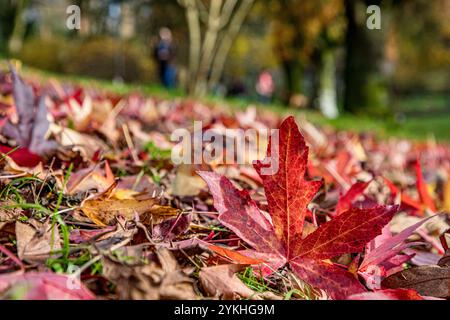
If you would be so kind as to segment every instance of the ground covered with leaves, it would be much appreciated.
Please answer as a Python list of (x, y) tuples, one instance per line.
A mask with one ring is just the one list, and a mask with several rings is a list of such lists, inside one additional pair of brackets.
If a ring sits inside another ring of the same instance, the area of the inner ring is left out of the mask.
[[(258, 112), (250, 105), (246, 111), (233, 112), (224, 106), (210, 105), (188, 99), (161, 99), (136, 93), (125, 96), (53, 81), (24, 80), (13, 69), (0, 73), (0, 202), (0, 297), (4, 299), (368, 299), (448, 299), (450, 290), (450, 253), (446, 234), (449, 228), (450, 194), (450, 148), (432, 141), (417, 142), (395, 139), (380, 141), (373, 135), (318, 128), (303, 119), (281, 118), (272, 112)], [(278, 140), (269, 141), (260, 137), (260, 144), (268, 148), (267, 157), (278, 162), (278, 169), (268, 174), (265, 150), (252, 150), (260, 161), (245, 165), (220, 161), (198, 164), (174, 164), (170, 155), (177, 142), (169, 139), (175, 129), (186, 128), (194, 136), (194, 120), (202, 121), (201, 131), (211, 130), (230, 140), (228, 129), (262, 129), (279, 128)]]

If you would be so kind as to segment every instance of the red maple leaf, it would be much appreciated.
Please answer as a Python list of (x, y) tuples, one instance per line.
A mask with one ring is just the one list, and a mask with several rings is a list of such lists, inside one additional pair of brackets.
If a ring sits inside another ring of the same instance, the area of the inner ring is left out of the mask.
[(426, 208), (427, 208), (433, 212), (437, 212), (436, 206), (433, 199), (429, 193), (426, 183), (423, 178), (422, 169), (419, 159), (413, 162), (414, 168), (416, 175), (416, 188), (420, 199), (414, 199), (404, 192), (401, 192), (397, 186), (393, 182), (388, 179), (384, 177), (383, 178), (386, 184), (389, 188), (392, 195), (392, 199), (396, 197), (400, 192), (402, 209), (411, 210), (415, 214), (423, 216)]
[[(263, 213), (245, 190), (239, 190), (225, 177), (212, 172), (198, 172), (207, 183), (214, 199), (214, 205), (219, 213), (218, 220), (231, 230), (254, 249), (242, 251), (246, 256), (266, 261), (267, 267), (274, 271), (287, 264), (303, 279), (309, 283), (324, 290), (334, 299), (343, 299), (350, 295), (364, 292), (365, 288), (355, 276), (342, 267), (333, 263), (329, 259), (348, 253), (362, 252), (366, 244), (381, 233), (382, 228), (390, 221), (397, 210), (397, 206), (379, 206), (369, 209), (352, 208), (320, 226), (316, 231), (303, 238), (304, 219), (307, 214), (307, 207), (321, 186), (322, 181), (310, 181), (305, 178), (308, 156), (308, 149), (293, 117), (289, 117), (281, 125), (279, 132), (279, 145), (271, 155), (271, 141), (269, 142), (267, 158), (262, 162), (258, 161), (253, 165), (263, 181), (270, 217)], [(271, 175), (263, 174), (262, 170), (271, 159), (278, 159), (278, 170)]]
[(422, 174), (422, 170), (421, 165), (419, 159), (417, 159), (414, 164), (417, 179), (416, 182), (417, 188), (419, 195), (420, 200), (422, 204), (434, 212), (438, 211), (437, 210), (433, 200), (431, 196), (428, 191), (427, 187)]
[(351, 186), (349, 190), (342, 196), (340, 198), (336, 206), (335, 213), (334, 211), (333, 216), (337, 216), (346, 211), (351, 207), (353, 201), (364, 192), (372, 180), (371, 180), (367, 182), (357, 182)]
[(46, 140), (46, 134), (50, 124), (47, 118), (47, 109), (44, 96), (37, 97), (32, 86), (25, 83), (17, 73), (14, 68), (10, 65), (13, 82), (13, 92), (15, 108), (18, 118), (18, 123), (13, 123), (10, 118), (0, 129), (1, 134), (14, 140), (19, 147), (17, 150), (12, 151), (13, 149), (3, 145), (0, 146), (0, 152), (5, 153), (10, 152), (9, 156), (20, 166), (34, 167), (42, 161), (42, 156), (53, 154), (58, 146), (55, 140)]
[(38, 155), (32, 152), (26, 148), (19, 148), (15, 149), (4, 145), (0, 145), (0, 159), (4, 155), (8, 155), (17, 165), (25, 167), (34, 167), (38, 165), (38, 164), (44, 160)]

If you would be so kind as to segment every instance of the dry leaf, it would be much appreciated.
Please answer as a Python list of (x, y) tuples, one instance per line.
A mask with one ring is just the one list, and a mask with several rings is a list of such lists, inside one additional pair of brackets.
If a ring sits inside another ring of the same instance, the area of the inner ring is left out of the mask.
[(392, 275), (383, 280), (382, 285), (385, 288), (398, 289), (396, 288), (412, 289), (416, 290), (420, 295), (441, 298), (450, 298), (450, 267), (428, 266), (421, 266), (412, 268)]
[(147, 212), (141, 217), (142, 222), (149, 225), (158, 224), (163, 222), (169, 219), (179, 215), (182, 211), (179, 209), (168, 206), (163, 206), (155, 205)]
[(103, 273), (106, 278), (117, 285), (117, 291), (120, 299), (144, 300), (173, 299), (193, 300), (197, 298), (193, 286), (193, 281), (182, 272), (172, 254), (167, 249), (161, 248), (156, 252), (158, 262), (152, 261), (144, 265), (126, 265), (120, 262), (107, 258), (103, 258)]
[(173, 195), (182, 197), (187, 196), (194, 196), (198, 195), (200, 191), (206, 187), (206, 183), (195, 173), (195, 167), (190, 165), (180, 165), (177, 169), (175, 178), (172, 183), (172, 193)]
[[(15, 221), (20, 215), (22, 211), (21, 209), (16, 208), (12, 209), (8, 209), (0, 208), (0, 230), (8, 223)], [(2, 206), (6, 206), (11, 204), (10, 202), (6, 202), (2, 204)]]
[(449, 213), (450, 213), (450, 174), (449, 172), (449, 177), (446, 183), (444, 188), (443, 201), (443, 210)]
[(140, 200), (128, 199), (124, 200), (110, 199), (105, 199), (101, 198), (99, 199), (88, 199), (83, 202), (81, 210), (96, 224), (102, 226), (110, 225), (114, 223), (117, 216), (121, 215), (128, 220), (132, 220), (136, 214), (140, 216), (145, 212), (149, 212), (151, 208), (155, 206), (156, 202), (156, 199)]
[(61, 248), (59, 232), (55, 224), (54, 228), (47, 222), (43, 224), (36, 222), (36, 227), (26, 223), (20, 222), (16, 222), (16, 230), (15, 228), (16, 235), (18, 256), (21, 260), (25, 260), (29, 262), (43, 262), (51, 256), (54, 257), (58, 255), (53, 252), (58, 252)]
[(270, 292), (260, 293), (256, 292), (245, 285), (236, 275), (236, 273), (244, 269), (247, 265), (230, 264), (222, 265), (212, 267), (202, 268), (199, 274), (200, 283), (205, 291), (208, 295), (216, 298), (228, 300), (241, 299), (251, 299), (255, 300), (268, 299), (278, 299), (280, 298)]
[(242, 270), (246, 266), (233, 264), (234, 265), (223, 265), (205, 268), (202, 269), (199, 274), (199, 278), (203, 288), (208, 295), (218, 298), (227, 299), (237, 299), (248, 298), (254, 295), (254, 291), (249, 288), (237, 277), (235, 273)]
[(66, 147), (71, 147), (73, 151), (79, 152), (84, 158), (91, 159), (94, 155), (97, 150), (107, 150), (108, 146), (101, 140), (90, 135), (80, 133), (71, 129), (54, 124), (51, 123), (50, 130), (55, 137), (59, 144)]

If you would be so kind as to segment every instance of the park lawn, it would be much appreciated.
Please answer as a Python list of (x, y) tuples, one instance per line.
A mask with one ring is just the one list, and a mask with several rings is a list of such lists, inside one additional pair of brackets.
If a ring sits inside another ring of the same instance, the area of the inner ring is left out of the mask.
[[(416, 96), (400, 101), (396, 101), (393, 109), (402, 114), (400, 121), (393, 118), (385, 118), (342, 114), (338, 119), (325, 119), (318, 111), (295, 109), (289, 108), (280, 104), (259, 105), (252, 100), (231, 98), (223, 98), (210, 96), (202, 99), (206, 103), (220, 104), (235, 110), (244, 110), (250, 103), (261, 109), (267, 109), (283, 115), (292, 114), (305, 117), (308, 121), (321, 126), (331, 126), (336, 129), (359, 132), (373, 132), (382, 138), (395, 137), (419, 140), (435, 139), (442, 142), (450, 142), (450, 110), (447, 111), (450, 101), (450, 97), (446, 96), (431, 97), (427, 96)], [(182, 90), (168, 90), (158, 85), (152, 84), (148, 85), (138, 84), (119, 83), (79, 76), (57, 74), (32, 68), (24, 65), (22, 74), (41, 78), (45, 81), (53, 78), (62, 82), (71, 83), (86, 87), (92, 87), (122, 95), (138, 92), (147, 95), (167, 99), (184, 98), (185, 96)], [(6, 63), (0, 61), (0, 67), (5, 69)], [(434, 108), (429, 106), (439, 106), (436, 113)]]

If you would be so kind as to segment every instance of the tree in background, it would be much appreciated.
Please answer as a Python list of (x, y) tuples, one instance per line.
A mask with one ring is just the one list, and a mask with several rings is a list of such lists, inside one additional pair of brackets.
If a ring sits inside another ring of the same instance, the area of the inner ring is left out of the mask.
[(207, 91), (215, 86), (219, 80), (223, 71), (228, 54), (242, 26), (246, 17), (250, 11), (255, 0), (212, 0), (208, 1), (196, 0), (178, 0), (185, 10), (189, 33), (190, 48), (189, 51), (189, 65), (188, 88), (188, 93), (198, 96), (204, 95)]
[(394, 7), (392, 24), (393, 28), (388, 46), (389, 59), (395, 64), (396, 70), (392, 80), (393, 89), (396, 93), (403, 94), (434, 92), (448, 93), (450, 89), (450, 18), (450, 2), (446, 0), (436, 0), (432, 1), (422, 0), (411, 1), (403, 0), (400, 6)]
[(318, 90), (312, 94), (316, 99), (318, 108), (325, 117), (330, 118), (335, 118), (339, 115), (338, 100), (336, 67), (336, 52), (342, 43), (345, 36), (346, 24), (342, 1), (333, 1), (323, 8), (324, 12), (323, 19), (323, 26), (322, 31), (316, 42), (315, 51), (313, 55), (318, 62), (315, 80), (315, 86)]
[[(382, 6), (382, 0), (345, 0), (345, 9), (347, 20), (346, 49), (345, 78), (344, 109), (352, 113), (368, 113), (376, 115), (382, 115), (388, 113), (388, 75), (389, 69), (385, 68), (386, 64), (386, 42), (388, 33), (390, 13), (391, 8), (389, 4)], [(370, 5), (377, 5), (381, 7), (381, 19), (382, 25), (381, 29), (370, 29), (366, 27), (367, 17), (367, 7)]]
[(20, 51), (23, 45), (24, 35), (25, 37), (26, 27), (25, 20), (23, 14), (28, 4), (28, 0), (16, 0), (16, 10), (15, 14), (14, 25), (11, 37), (10, 37), (8, 45), (8, 49), (9, 53), (14, 54)]
[(15, 1), (11, 0), (2, 0), (2, 3), (0, 13), (0, 53), (6, 53), (8, 45), (8, 41), (12, 33), (14, 24), (15, 16), (15, 4), (14, 6)]
[[(292, 0), (275, 0), (270, 2), (270, 11), (272, 16), (273, 26), (273, 46), (275, 53), (279, 60), (285, 76), (285, 83), (286, 89), (284, 101), (287, 102), (295, 95), (302, 93), (302, 80), (305, 69), (312, 61), (311, 59), (315, 50), (317, 49), (318, 40), (325, 34), (329, 33), (330, 26), (335, 23), (336, 19), (341, 13), (343, 8), (340, 0), (322, 0), (314, 1)], [(330, 63), (330, 54), (328, 57), (328, 66), (322, 70), (328, 77), (328, 81), (323, 83), (323, 86), (335, 86), (329, 77), (334, 67)]]
[(3, 0), (0, 9), (0, 51), (15, 54), (21, 50), (26, 30), (26, 23), (23, 14), (28, 4), (28, 0)]

